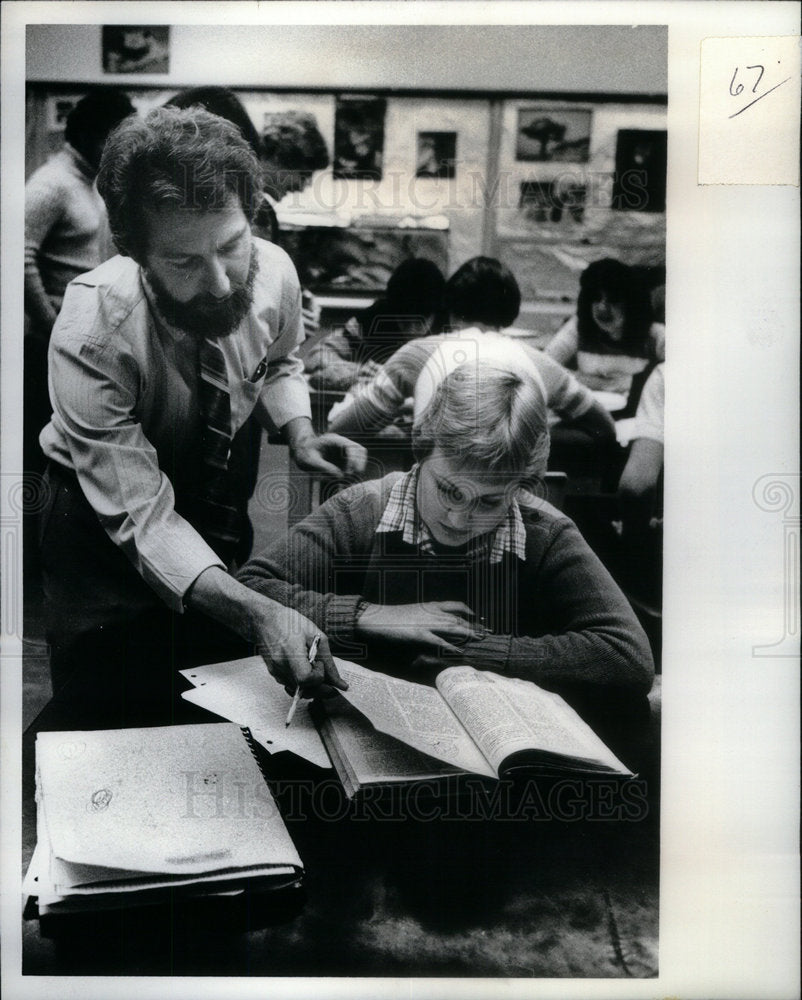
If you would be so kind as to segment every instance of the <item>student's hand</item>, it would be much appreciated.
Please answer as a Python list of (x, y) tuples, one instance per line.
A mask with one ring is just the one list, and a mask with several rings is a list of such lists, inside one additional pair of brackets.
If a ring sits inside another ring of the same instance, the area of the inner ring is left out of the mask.
[[(309, 697), (331, 693), (332, 688), (347, 689), (348, 685), (340, 676), (331, 654), (327, 638), (312, 621), (295, 611), (263, 596), (254, 608), (252, 616), (252, 631), (258, 651), (262, 656), (272, 676), (292, 694), (300, 686), (302, 696)], [(307, 655), (314, 640), (319, 634), (320, 638), (315, 660), (311, 665)]]
[(473, 623), (474, 614), (470, 608), (462, 602), (450, 601), (440, 601), (418, 604), (394, 605), (368, 604), (359, 616), (355, 625), (356, 634), (364, 639), (379, 638), (415, 643), (430, 650), (443, 651), (459, 654), (460, 650), (455, 643), (465, 642), (479, 635), (479, 630)]

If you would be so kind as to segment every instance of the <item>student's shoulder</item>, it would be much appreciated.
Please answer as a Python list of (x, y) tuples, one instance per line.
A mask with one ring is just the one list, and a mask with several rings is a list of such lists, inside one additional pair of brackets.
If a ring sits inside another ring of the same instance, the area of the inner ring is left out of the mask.
[[(83, 343), (105, 345), (110, 341), (110, 334), (118, 334), (122, 329), (146, 325), (147, 304), (140, 278), (140, 267), (129, 257), (115, 256), (91, 271), (77, 277), (68, 286), (61, 311), (54, 329), (54, 336), (63, 344), (78, 340)], [(136, 320), (140, 312), (142, 322), (137, 324)]]
[(526, 534), (527, 557), (536, 553), (542, 554), (553, 542), (557, 537), (566, 533), (570, 534), (577, 530), (573, 522), (568, 516), (541, 497), (532, 497), (526, 504), (521, 504), (520, 508)]
[(383, 477), (355, 484), (336, 494), (327, 504), (341, 511), (348, 511), (353, 514), (357, 510), (374, 510), (381, 514), (386, 506), (393, 486), (405, 475), (400, 472), (392, 472)]
[(49, 192), (56, 194), (64, 192), (74, 183), (67, 156), (63, 151), (59, 151), (49, 158), (32, 173), (26, 182), (25, 187), (26, 198), (43, 192)]

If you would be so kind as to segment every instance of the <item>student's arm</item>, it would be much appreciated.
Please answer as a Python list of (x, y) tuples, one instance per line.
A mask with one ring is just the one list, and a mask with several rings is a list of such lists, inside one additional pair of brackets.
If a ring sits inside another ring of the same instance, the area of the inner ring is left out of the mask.
[(304, 363), (310, 385), (316, 389), (347, 390), (357, 381), (360, 371), (360, 364), (353, 360), (351, 343), (342, 330), (335, 330), (312, 347), (305, 358)]
[(662, 442), (648, 438), (639, 438), (632, 442), (626, 465), (620, 479), (618, 490), (619, 498), (625, 500), (639, 500), (649, 495), (656, 489), (663, 463), (663, 455), (664, 447)]
[(615, 422), (610, 414), (598, 401), (594, 399), (587, 411), (573, 421), (573, 427), (586, 433), (599, 442), (611, 442), (615, 440), (616, 436)]
[(576, 316), (569, 318), (546, 346), (544, 350), (547, 355), (560, 364), (566, 366), (572, 365), (575, 360), (578, 350), (578, 334)]
[(616, 434), (614, 421), (607, 410), (602, 406), (588, 387), (580, 383), (578, 379), (559, 362), (544, 352), (528, 349), (541, 377), (547, 394), (547, 405), (566, 422), (601, 442), (610, 442), (615, 440)]
[(415, 382), (428, 356), (427, 347), (416, 342), (411, 342), (396, 352), (367, 384), (359, 388), (351, 405), (337, 415), (331, 424), (331, 430), (344, 435), (363, 435), (376, 433), (390, 424), (402, 411), (406, 399), (412, 395)]
[(653, 680), (654, 668), (648, 640), (628, 602), (608, 572), (586, 543), (573, 523), (565, 517), (553, 526), (548, 544), (538, 565), (527, 565), (520, 586), (528, 589), (519, 596), (520, 606), (539, 608), (541, 621), (546, 623), (547, 632), (540, 636), (516, 635), (492, 635), (482, 640), (468, 642), (462, 649), (463, 662), (530, 680), (548, 689), (580, 686), (598, 689), (614, 689), (639, 694), (647, 693)]
[[(365, 564), (371, 553), (376, 528), (386, 502), (374, 484), (359, 484), (335, 496), (290, 530), (287, 537), (248, 561), (236, 577), (246, 586), (298, 611), (328, 634), (331, 639), (346, 644), (380, 639), (408, 643), (432, 654), (443, 648), (458, 652), (450, 643), (463, 641), (474, 634), (470, 609), (459, 602), (432, 602), (410, 605), (380, 605), (367, 603), (362, 596)], [(397, 566), (389, 566), (387, 573), (397, 572)]]

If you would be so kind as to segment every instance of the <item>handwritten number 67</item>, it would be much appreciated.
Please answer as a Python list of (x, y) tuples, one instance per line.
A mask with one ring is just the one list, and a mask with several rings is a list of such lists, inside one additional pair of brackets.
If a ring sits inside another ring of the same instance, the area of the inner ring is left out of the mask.
[[(744, 85), (740, 82), (736, 84), (736, 78), (740, 67), (736, 67), (732, 79), (730, 83), (729, 92), (731, 96), (738, 96), (744, 91)], [(746, 67), (747, 70), (759, 70), (759, 73), (752, 88), (752, 94), (756, 93), (759, 84), (765, 70), (764, 66), (758, 64)]]

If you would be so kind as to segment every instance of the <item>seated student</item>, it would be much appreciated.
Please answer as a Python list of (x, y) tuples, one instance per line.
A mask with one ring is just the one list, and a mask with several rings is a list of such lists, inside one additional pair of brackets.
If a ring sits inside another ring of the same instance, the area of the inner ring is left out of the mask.
[(576, 370), (577, 378), (591, 389), (609, 391), (629, 396), (633, 376), (643, 371), (647, 366), (665, 360), (665, 327), (660, 323), (654, 323), (652, 305), (648, 287), (642, 275), (618, 260), (606, 258), (590, 263), (581, 276), (576, 316), (570, 318), (545, 348), (546, 354), (559, 363)]
[(503, 364), (483, 361), (461, 365), (443, 379), (413, 432), (417, 463), (412, 470), (349, 487), (292, 528), (287, 538), (250, 560), (237, 577), (249, 587), (300, 611), (326, 632), (334, 650), (351, 657), (363, 656), (383, 669), (401, 663), (420, 679), (431, 679), (429, 669), (462, 662), (531, 680), (547, 688), (590, 693), (645, 694), (652, 683), (653, 666), (647, 640), (624, 596), (569, 519), (525, 489), (545, 472), (549, 442), (545, 401), (538, 381)]
[(664, 367), (662, 363), (653, 370), (642, 391), (635, 419), (629, 454), (618, 485), (618, 498), (621, 516), (623, 563), (621, 581), (627, 590), (651, 605), (660, 607), (662, 594), (662, 493), (664, 438)]
[(436, 264), (424, 258), (412, 258), (402, 262), (391, 275), (385, 293), (359, 315), (351, 318), (342, 328), (334, 330), (311, 349), (305, 359), (305, 368), (314, 389), (348, 390), (358, 382), (369, 380), (392, 354), (409, 340), (430, 334), (440, 310), (445, 279)]
[[(402, 409), (407, 399), (413, 397), (418, 378), (438, 345), (449, 337), (465, 341), (482, 338), (489, 332), (498, 333), (513, 323), (520, 309), (520, 291), (514, 275), (496, 259), (477, 256), (462, 265), (446, 283), (443, 306), (451, 328), (449, 332), (410, 341), (389, 358), (379, 373), (357, 392), (355, 400), (332, 420), (331, 427), (341, 433), (366, 434), (375, 433), (390, 424)], [(527, 351), (539, 373), (546, 391), (546, 405), (566, 420), (574, 422), (595, 439), (614, 440), (615, 430), (612, 420), (590, 391), (581, 385), (568, 371), (541, 352), (527, 347)]]

